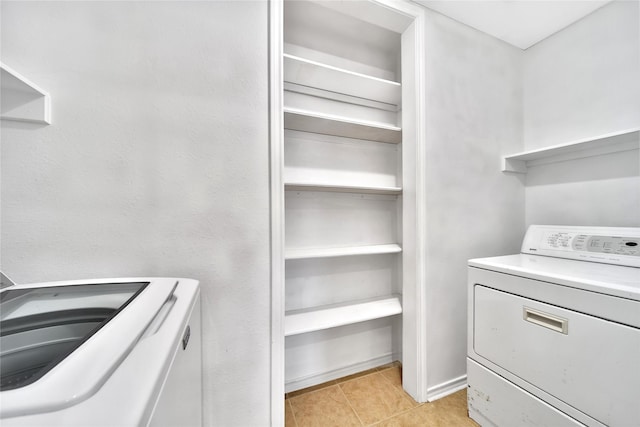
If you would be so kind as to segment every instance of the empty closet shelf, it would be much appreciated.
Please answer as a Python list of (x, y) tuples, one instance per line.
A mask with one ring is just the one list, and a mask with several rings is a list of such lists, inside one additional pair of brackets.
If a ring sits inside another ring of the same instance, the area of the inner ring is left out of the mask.
[(294, 130), (329, 135), (339, 136), (370, 141), (390, 143), (401, 143), (402, 137), (401, 127), (399, 127), (383, 123), (352, 119), (345, 117), (304, 110), (288, 107), (284, 107), (284, 128)]
[(301, 85), (372, 100), (388, 104), (399, 105), (401, 97), (401, 84), (399, 83), (347, 70), (291, 55), (285, 53), (283, 59), (285, 81)]
[(290, 311), (285, 314), (285, 336), (289, 336), (317, 331), (366, 321), (396, 315), (402, 313), (402, 309), (399, 295), (393, 295), (388, 297), (372, 300), (363, 301), (344, 304), (320, 307), (308, 310), (300, 311)]
[(325, 258), (362, 255), (388, 254), (399, 253), (402, 251), (401, 246), (397, 244), (386, 244), (382, 245), (377, 245), (342, 247), (308, 248), (293, 248), (285, 250), (285, 259), (289, 260), (300, 259)]
[(291, 182), (289, 183), (285, 183), (285, 190), (290, 191), (312, 191), (335, 192), (357, 193), (370, 194), (402, 194), (402, 187), (371, 186), (347, 185), (312, 183), (297, 183)]

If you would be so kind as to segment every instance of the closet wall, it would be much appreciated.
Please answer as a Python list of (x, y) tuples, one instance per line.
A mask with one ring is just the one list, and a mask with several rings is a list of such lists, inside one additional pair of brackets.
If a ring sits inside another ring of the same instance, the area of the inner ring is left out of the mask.
[(524, 232), (524, 190), (521, 176), (499, 172), (502, 154), (522, 151), (523, 51), (433, 11), (426, 10), (426, 27), (424, 56), (426, 61), (426, 132), (425, 150), (426, 220), (425, 329), (426, 343), (423, 349), (427, 360), (427, 391), (430, 399), (441, 396), (453, 387), (464, 387), (466, 383), (467, 284), (467, 260), (473, 258), (512, 254), (519, 252)]
[(402, 134), (401, 127), (400, 34), (335, 10), (320, 2), (286, 1), (284, 5), (284, 94), (285, 270), (285, 391), (291, 391), (399, 359), (401, 350), (402, 234)]

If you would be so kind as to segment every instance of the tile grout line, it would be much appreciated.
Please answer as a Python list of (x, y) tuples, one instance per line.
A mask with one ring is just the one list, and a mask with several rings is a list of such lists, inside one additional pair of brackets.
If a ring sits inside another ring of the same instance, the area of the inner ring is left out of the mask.
[(400, 416), (417, 409), (418, 408), (426, 404), (424, 403), (418, 403), (418, 405), (414, 407), (405, 410), (401, 412), (399, 412), (388, 417), (378, 421), (366, 427), (373, 427), (382, 423)]
[[(414, 400), (413, 399), (404, 389), (401, 384), (399, 387), (392, 383), (390, 379), (388, 379), (385, 375), (381, 375), (384, 370), (380, 372), (381, 376), (385, 379), (384, 380), (394, 388), (399, 390), (402, 394), (402, 398), (407, 401), (409, 398), (417, 404), (415, 407), (413, 404), (411, 409), (416, 408), (423, 405), (428, 402), (421, 403)], [(387, 368), (390, 369), (392, 368)]]
[(342, 383), (338, 383), (337, 385), (340, 391), (346, 400), (349, 406), (353, 412), (356, 416), (361, 425), (361, 426), (365, 426), (365, 425), (355, 409), (344, 391), (341, 386)]
[(290, 399), (286, 399), (285, 402), (288, 403), (289, 407), (290, 407), (291, 413), (294, 423), (294, 427), (298, 427), (298, 425), (297, 420), (295, 416), (295, 412), (293, 409), (293, 407), (290, 401)]

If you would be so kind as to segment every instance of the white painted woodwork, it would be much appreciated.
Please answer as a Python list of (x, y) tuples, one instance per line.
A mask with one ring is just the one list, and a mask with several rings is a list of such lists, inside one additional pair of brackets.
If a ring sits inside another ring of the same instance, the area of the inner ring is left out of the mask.
[(355, 121), (370, 122), (384, 126), (392, 126), (394, 127), (398, 125), (398, 112), (396, 108), (391, 108), (391, 104), (378, 103), (364, 98), (358, 98), (343, 94), (339, 95), (335, 93), (316, 88), (312, 91), (306, 89), (300, 90), (303, 86), (290, 84), (285, 85), (284, 98), (284, 103), (287, 108), (308, 111), (318, 114), (325, 115), (342, 117), (346, 118), (350, 121)]
[(322, 184), (340, 186), (389, 188), (401, 188), (401, 177), (398, 171), (402, 153), (400, 145), (396, 144), (374, 143), (361, 140), (295, 131), (286, 130), (284, 134), (285, 141), (284, 154), (284, 180), (288, 183)]
[(385, 245), (355, 246), (347, 247), (335, 247), (313, 248), (294, 248), (286, 250), (285, 255), (285, 259), (290, 260), (300, 259), (321, 258), (338, 257), (362, 255), (387, 254), (398, 253), (402, 252), (401, 246), (397, 244), (387, 244)]
[(531, 166), (602, 155), (624, 151), (635, 150), (640, 149), (640, 128), (633, 129), (592, 137), (575, 141), (509, 155), (503, 157), (502, 171), (506, 172), (527, 173), (527, 168)]
[[(401, 355), (393, 350), (399, 347), (398, 339), (400, 330), (401, 316), (392, 316), (314, 332), (289, 336), (285, 338), (286, 375), (285, 390), (288, 392), (315, 385), (386, 364), (395, 360), (400, 360)], [(315, 371), (309, 371), (309, 364), (314, 367)]]
[(334, 55), (327, 51), (319, 51), (292, 43), (287, 43), (285, 39), (284, 48), (284, 53), (303, 58), (341, 69), (349, 70), (355, 72), (365, 75), (391, 81), (398, 81), (397, 76), (400, 76), (396, 69), (396, 64), (392, 67), (381, 68), (371, 65), (361, 63), (349, 58)]
[(1, 101), (0, 112), (0, 119), (7, 120), (45, 124), (51, 124), (51, 102), (49, 94), (9, 67), (0, 62)]
[[(285, 1), (284, 24), (285, 28), (284, 39), (286, 53), (360, 73), (390, 80), (401, 81), (393, 76), (399, 74), (399, 63), (400, 33), (359, 19), (366, 14), (343, 13), (332, 8), (332, 1)], [(380, 7), (379, 2), (357, 1), (353, 6), (361, 11), (366, 8), (374, 8), (386, 15), (389, 22), (392, 15), (398, 15), (385, 7)], [(311, 56), (289, 50), (290, 45), (300, 46), (315, 52), (320, 56)], [(382, 74), (375, 73), (375, 69), (384, 70)]]
[(398, 243), (398, 225), (399, 215), (396, 196), (386, 195), (318, 192), (297, 192), (287, 191), (285, 195), (285, 239), (287, 248), (342, 246), (357, 246)]
[[(286, 261), (285, 311), (309, 309), (352, 301), (361, 301), (373, 298), (380, 298), (401, 292), (401, 285), (397, 279), (401, 268), (401, 257), (398, 252), (382, 254), (366, 254), (316, 258), (301, 258)], [(370, 353), (369, 358), (378, 356)], [(393, 350), (399, 352), (399, 347)]]
[(284, 194), (282, 190), (284, 177), (284, 148), (282, 143), (284, 139), (283, 94), (281, 87), (283, 79), (283, 1), (271, 1), (268, 8), (269, 18), (269, 106), (270, 124), (269, 128), (270, 196), (270, 240), (271, 258), (270, 281), (271, 295), (271, 354), (270, 421), (272, 426), (281, 426), (285, 424), (285, 416), (282, 403), (285, 387), (283, 379), (285, 375), (284, 331), (285, 291), (285, 263), (284, 259), (285, 247), (283, 214), (284, 216)]
[(285, 336), (307, 333), (361, 322), (396, 315), (402, 313), (402, 309), (399, 296), (391, 296), (384, 298), (370, 301), (341, 304), (332, 306), (310, 309), (285, 313)]
[(342, 185), (314, 183), (303, 183), (287, 182), (285, 185), (285, 190), (290, 191), (315, 191), (338, 192), (372, 194), (401, 194), (403, 188), (397, 187), (386, 187), (366, 186), (346, 185)]
[[(398, 106), (377, 101), (353, 96), (341, 93), (332, 92), (319, 88), (301, 85), (284, 81), (283, 87), (285, 94), (295, 93), (351, 104), (358, 106), (370, 107), (376, 109), (396, 113), (398, 112)], [(333, 103), (334, 106), (339, 104)], [(290, 94), (288, 98), (292, 98)], [(393, 120), (395, 123), (397, 120)]]
[(394, 143), (400, 143), (402, 138), (401, 129), (402, 128), (383, 123), (363, 120), (356, 120), (341, 116), (329, 114), (284, 107), (284, 128), (288, 129), (330, 135), (381, 142)]
[[(420, 59), (400, 62), (401, 56), (416, 58), (424, 43), (424, 9), (407, 2), (378, 0), (340, 4), (321, 1), (284, 2), (284, 53), (282, 57), (283, 82), (272, 81), (272, 91), (283, 93), (284, 139), (271, 142), (284, 145), (284, 168), (276, 167), (285, 201), (285, 213), (273, 211), (285, 225), (284, 305), (285, 309), (285, 390), (289, 391), (309, 386), (394, 360), (403, 360), (403, 331), (411, 338), (409, 363), (405, 363), (405, 375), (415, 379), (406, 382), (414, 399), (426, 400), (426, 371), (416, 365), (424, 366), (424, 341), (416, 337), (425, 327), (414, 325), (423, 317), (424, 301), (415, 301), (424, 296), (424, 261), (414, 258), (424, 253), (424, 240), (415, 238), (406, 263), (402, 243), (408, 233), (414, 236), (423, 221), (418, 204), (424, 202), (424, 184), (414, 182), (422, 176), (425, 130), (422, 118), (425, 113), (424, 61)], [(410, 127), (407, 154), (411, 168), (404, 172), (405, 138), (400, 124)], [(402, 299), (411, 305), (408, 316), (403, 312)], [(274, 336), (274, 347), (282, 342)], [(282, 296), (278, 290), (273, 298)]]
[(399, 105), (401, 97), (401, 84), (399, 83), (339, 68), (284, 53), (284, 78), (287, 82), (324, 89), (328, 91), (355, 96), (360, 98), (369, 99), (389, 104)]

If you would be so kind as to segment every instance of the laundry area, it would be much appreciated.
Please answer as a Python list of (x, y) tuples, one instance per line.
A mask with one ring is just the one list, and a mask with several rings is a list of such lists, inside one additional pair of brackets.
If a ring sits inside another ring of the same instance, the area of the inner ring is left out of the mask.
[(0, 423), (4, 426), (457, 426), (528, 427), (537, 426), (640, 427), (640, 145), (640, 1), (271, 0), (139, 1), (0, 1), (0, 267), (2, 282), (0, 289)]

